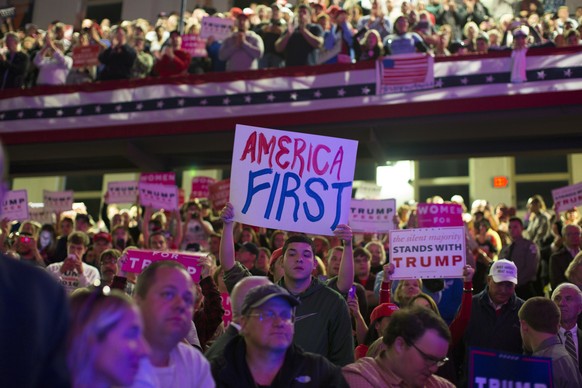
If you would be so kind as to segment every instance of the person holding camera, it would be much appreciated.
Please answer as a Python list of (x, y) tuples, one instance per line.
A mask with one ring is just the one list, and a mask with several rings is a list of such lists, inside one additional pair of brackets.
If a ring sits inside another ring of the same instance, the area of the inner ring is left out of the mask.
[(190, 201), (183, 205), (181, 212), (183, 221), (182, 225), (183, 229), (183, 237), (181, 243), (181, 250), (187, 250), (188, 245), (198, 244), (201, 250), (206, 250), (210, 247), (208, 241), (210, 235), (214, 233), (214, 230), (211, 223), (205, 220), (203, 217), (200, 205), (197, 201)]

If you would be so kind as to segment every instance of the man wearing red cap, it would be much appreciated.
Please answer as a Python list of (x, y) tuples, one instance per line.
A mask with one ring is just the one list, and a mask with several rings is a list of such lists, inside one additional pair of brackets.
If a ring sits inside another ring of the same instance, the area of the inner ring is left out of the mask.
[(357, 346), (355, 350), (356, 359), (358, 359), (365, 356), (370, 346), (374, 341), (383, 336), (383, 333), (390, 322), (390, 318), (394, 312), (399, 310), (398, 306), (392, 303), (382, 303), (373, 310), (370, 316), (370, 325), (363, 343)]

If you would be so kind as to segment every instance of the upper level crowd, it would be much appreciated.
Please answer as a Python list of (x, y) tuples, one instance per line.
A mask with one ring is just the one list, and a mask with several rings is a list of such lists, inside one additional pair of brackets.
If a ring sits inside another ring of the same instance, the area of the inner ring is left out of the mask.
[[(487, 9), (479, 0), (459, 0), (403, 1), (400, 7), (394, 7), (392, 0), (352, 1), (300, 0), (296, 6), (281, 0), (269, 6), (253, 4), (244, 10), (235, 7), (224, 13), (212, 8), (200, 8), (185, 13), (183, 23), (177, 13), (161, 13), (153, 23), (145, 19), (125, 20), (113, 24), (107, 19), (100, 21), (85, 19), (79, 29), (69, 37), (66, 33), (68, 21), (54, 21), (45, 32), (31, 23), (15, 32), (10, 19), (4, 20), (2, 46), (0, 50), (0, 89), (30, 87), (37, 85), (59, 85), (111, 80), (207, 73), (330, 63), (374, 60), (381, 56), (417, 52), (427, 52), (439, 56), (482, 54), (495, 50), (507, 50), (529, 46), (574, 46), (580, 44), (582, 7), (578, 7), (573, 15), (560, 1), (521, 0), (514, 2), (512, 8)], [(212, 36), (202, 40), (202, 46), (194, 51), (183, 49), (181, 30), (187, 35), (199, 36), (206, 15), (233, 20), (232, 34), (220, 40)], [(73, 52), (77, 46), (98, 46), (98, 64), (76, 66)]]

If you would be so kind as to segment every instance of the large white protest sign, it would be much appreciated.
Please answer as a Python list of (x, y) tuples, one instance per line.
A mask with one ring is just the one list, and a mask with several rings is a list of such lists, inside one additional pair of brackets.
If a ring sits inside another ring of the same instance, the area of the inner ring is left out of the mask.
[(229, 36), (232, 32), (232, 27), (234, 23), (233, 19), (228, 19), (216, 17), (212, 17), (203, 17), (202, 20), (200, 33), (200, 37), (206, 39), (212, 37), (218, 41), (223, 40)]
[(28, 199), (27, 190), (14, 190), (6, 193), (2, 206), (1, 215), (0, 217), (3, 219), (23, 221), (29, 219)]
[(396, 202), (394, 199), (378, 200), (364, 200), (352, 199), (350, 210), (349, 224), (354, 232), (379, 233), (384, 233), (397, 228), (393, 221), (394, 215), (396, 211)]
[(70, 210), (73, 208), (73, 191), (64, 191), (56, 192), (44, 190), (43, 193), (43, 201), (45, 208), (46, 208), (55, 212), (62, 212)]
[(247, 224), (312, 234), (331, 235), (338, 224), (347, 223), (351, 201), (351, 188), (356, 161), (357, 141), (276, 130), (237, 125), (236, 129), (231, 172), (230, 200), (233, 204), (235, 211), (235, 220)]
[(440, 278), (458, 278), (462, 277), (466, 254), (465, 247), (465, 227), (447, 227), (445, 228), (427, 228), (396, 230), (390, 231), (390, 262), (394, 264), (395, 268), (393, 279)]
[(582, 205), (582, 182), (576, 184), (552, 190), (552, 194), (555, 206), (558, 211), (563, 211)]
[(151, 206), (156, 209), (173, 210), (178, 210), (178, 187), (162, 184), (152, 184), (140, 182), (139, 185), (139, 198), (141, 206)]
[(108, 182), (108, 203), (113, 204), (135, 203), (138, 193), (138, 181), (116, 181), (114, 182)]

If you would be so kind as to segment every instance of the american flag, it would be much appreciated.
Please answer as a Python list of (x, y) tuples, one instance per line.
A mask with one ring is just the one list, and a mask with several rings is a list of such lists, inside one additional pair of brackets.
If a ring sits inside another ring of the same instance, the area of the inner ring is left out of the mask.
[(385, 57), (380, 61), (380, 86), (385, 87), (389, 90), (405, 88), (408, 89), (420, 89), (426, 86), (431, 86), (434, 80), (433, 73), (433, 57), (423, 54), (404, 54)]

